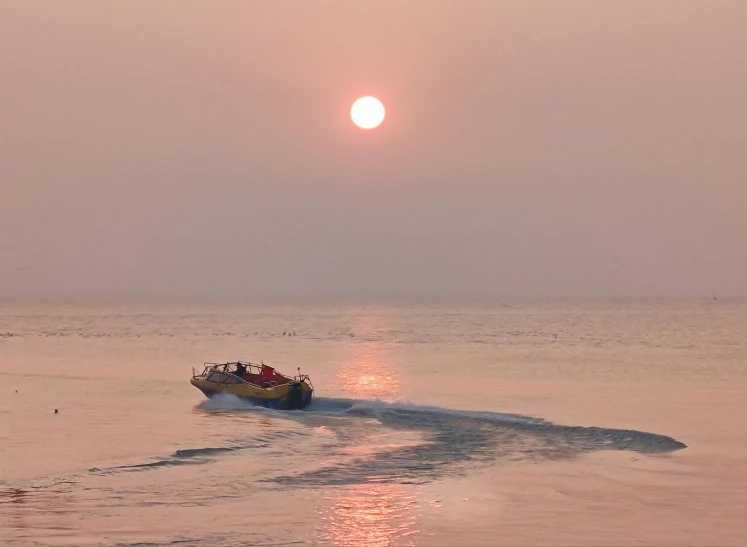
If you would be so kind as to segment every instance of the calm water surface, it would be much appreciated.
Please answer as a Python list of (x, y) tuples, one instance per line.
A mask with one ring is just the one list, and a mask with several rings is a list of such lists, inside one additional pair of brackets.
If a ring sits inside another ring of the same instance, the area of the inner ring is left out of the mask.
[[(747, 303), (736, 300), (623, 302), (510, 302), (479, 306), (281, 306), (125, 304), (1, 304), (0, 311), (0, 541), (1, 545), (157, 546), (318, 545), (341, 546), (624, 545), (747, 545), (747, 419)], [(263, 360), (285, 373), (310, 373), (317, 399), (304, 411), (276, 411), (254, 408), (229, 397), (210, 401), (188, 383), (191, 372), (205, 361)]]

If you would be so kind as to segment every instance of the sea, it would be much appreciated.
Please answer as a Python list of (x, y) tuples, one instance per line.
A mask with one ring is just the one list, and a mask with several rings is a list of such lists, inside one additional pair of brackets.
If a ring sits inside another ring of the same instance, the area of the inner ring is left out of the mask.
[[(488, 302), (380, 304), (283, 304), (151, 302), (0, 302), (0, 546), (203, 547), (312, 545), (348, 547), (441, 546), (745, 546), (747, 535), (747, 300), (709, 298), (682, 300), (509, 300)], [(240, 360), (266, 363), (287, 374), (308, 373), (314, 386), (314, 403), (300, 411), (266, 410), (227, 396), (209, 400), (188, 381), (205, 363)]]

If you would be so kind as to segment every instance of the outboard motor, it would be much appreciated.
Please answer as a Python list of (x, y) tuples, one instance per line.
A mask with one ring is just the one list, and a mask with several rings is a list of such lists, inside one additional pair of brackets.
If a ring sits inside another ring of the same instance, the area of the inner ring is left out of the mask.
[(302, 408), (303, 404), (303, 388), (302, 383), (298, 381), (294, 381), (289, 384), (289, 409), (298, 409)]

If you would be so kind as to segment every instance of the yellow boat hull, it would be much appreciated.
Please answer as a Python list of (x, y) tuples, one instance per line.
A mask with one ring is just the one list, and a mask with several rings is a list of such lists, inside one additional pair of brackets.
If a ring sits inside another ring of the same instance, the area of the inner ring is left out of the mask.
[(295, 382), (264, 388), (247, 383), (239, 384), (222, 384), (211, 382), (201, 378), (191, 378), (191, 384), (201, 391), (209, 398), (222, 394), (228, 394), (236, 396), (253, 404), (276, 409), (300, 409), (310, 404), (314, 390), (305, 382)]

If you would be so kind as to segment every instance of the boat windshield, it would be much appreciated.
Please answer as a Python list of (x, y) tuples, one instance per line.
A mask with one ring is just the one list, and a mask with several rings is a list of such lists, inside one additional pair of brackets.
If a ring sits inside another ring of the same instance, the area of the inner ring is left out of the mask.
[(245, 383), (245, 381), (234, 374), (217, 370), (213, 370), (213, 371), (207, 374), (205, 378), (208, 381), (221, 384), (236, 384)]

